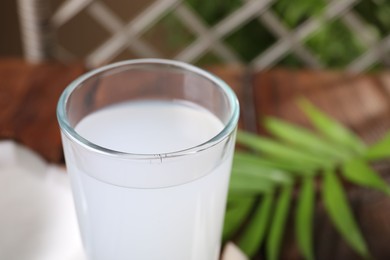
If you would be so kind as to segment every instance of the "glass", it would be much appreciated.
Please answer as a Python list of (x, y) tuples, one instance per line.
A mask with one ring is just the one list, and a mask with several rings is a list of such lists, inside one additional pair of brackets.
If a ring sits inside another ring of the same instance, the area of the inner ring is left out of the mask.
[(78, 78), (65, 89), (58, 103), (57, 115), (60, 126), (67, 168), (71, 182), (79, 225), (86, 254), (89, 260), (160, 259), (179, 260), (216, 260), (219, 256), (221, 235), (239, 111), (238, 101), (234, 93), (223, 81), (207, 72), (188, 64), (176, 61), (153, 59), (142, 59), (120, 62), (97, 69)]

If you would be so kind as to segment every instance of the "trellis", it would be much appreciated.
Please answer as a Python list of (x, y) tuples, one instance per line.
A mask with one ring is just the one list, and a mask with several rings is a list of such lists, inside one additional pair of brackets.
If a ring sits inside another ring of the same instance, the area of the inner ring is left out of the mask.
[(305, 39), (325, 24), (333, 20), (338, 19), (347, 27), (365, 48), (365, 52), (350, 62), (345, 68), (350, 71), (359, 72), (366, 70), (372, 65), (385, 59), (385, 55), (390, 49), (390, 34), (382, 39), (371, 31), (366, 23), (353, 8), (360, 0), (327, 0), (327, 5), (321, 18), (313, 17), (292, 29), (288, 28), (282, 23), (282, 19), (269, 7), (278, 0), (242, 0), (242, 5), (210, 28), (197, 12), (182, 0), (156, 0), (126, 24), (104, 2), (96, 0), (67, 0), (52, 14), (47, 6), (47, 0), (18, 0), (23, 39), (26, 58), (32, 62), (39, 62), (50, 57), (62, 60), (70, 59), (74, 57), (71, 51), (53, 38), (53, 32), (65, 25), (81, 12), (85, 12), (96, 22), (96, 26), (102, 26), (110, 35), (105, 41), (96, 48), (92, 50), (84, 56), (87, 66), (94, 67), (112, 61), (116, 55), (124, 50), (129, 49), (140, 57), (160, 57), (164, 56), (157, 48), (143, 38), (144, 33), (156, 26), (166, 14), (174, 14), (180, 23), (194, 35), (194, 39), (190, 44), (170, 58), (192, 63), (197, 62), (206, 52), (211, 52), (224, 62), (243, 64), (243, 59), (238, 52), (232, 49), (225, 41), (226, 37), (237, 31), (250, 21), (257, 19), (277, 40), (257, 56), (253, 57), (249, 63), (256, 69), (266, 69), (274, 66), (290, 52), (306, 66), (312, 68), (321, 68), (325, 67), (310, 48), (305, 43)]

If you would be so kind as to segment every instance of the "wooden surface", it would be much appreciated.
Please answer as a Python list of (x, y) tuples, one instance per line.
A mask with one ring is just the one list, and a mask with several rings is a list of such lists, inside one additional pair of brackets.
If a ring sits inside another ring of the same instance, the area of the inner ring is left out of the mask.
[[(226, 81), (235, 91), (240, 101), (241, 110), (240, 127), (250, 131), (264, 133), (264, 130), (259, 123), (264, 115), (274, 115), (300, 124), (307, 125), (307, 121), (294, 103), (298, 97), (305, 96), (322, 109), (347, 125), (357, 132), (368, 142), (372, 142), (380, 137), (390, 126), (390, 73), (385, 72), (372, 75), (350, 75), (340, 72), (318, 71), (295, 71), (280, 69), (263, 72), (255, 72), (239, 67), (226, 66), (207, 68), (212, 72)], [(0, 139), (12, 139), (28, 146), (37, 151), (50, 162), (61, 163), (63, 159), (55, 110), (59, 96), (65, 87), (85, 70), (81, 64), (65, 65), (51, 63), (36, 65), (30, 65), (20, 60), (12, 59), (3, 60), (0, 63)]]
[[(255, 72), (241, 67), (228, 66), (207, 68), (223, 79), (235, 90), (240, 101), (241, 110), (240, 127), (253, 132), (266, 133), (259, 123), (265, 115), (274, 115), (298, 123), (309, 126), (307, 121), (294, 103), (298, 97), (305, 96), (322, 109), (350, 127), (370, 143), (381, 137), (386, 130), (390, 129), (390, 73), (386, 72), (369, 75), (349, 75), (341, 72), (319, 71), (295, 71), (280, 69), (261, 72)], [(48, 162), (63, 163), (63, 157), (55, 111), (60, 93), (70, 82), (85, 71), (82, 65), (76, 64), (66, 66), (55, 63), (36, 65), (29, 65), (20, 60), (0, 60), (0, 139), (13, 139), (40, 153)], [(352, 190), (349, 195), (359, 223), (363, 230), (368, 244), (376, 259), (390, 259), (390, 249), (388, 245), (390, 237), (390, 201), (383, 195), (365, 190)], [(359, 259), (342, 241), (319, 205), (316, 210), (315, 229), (316, 233), (315, 244), (318, 259)], [(282, 259), (300, 259), (292, 231), (285, 236), (283, 255)], [(293, 220), (289, 219), (291, 225)]]
[(241, 103), (241, 127), (254, 132), (266, 133), (259, 123), (265, 115), (272, 115), (310, 127), (307, 120), (296, 105), (296, 100), (301, 97), (306, 97), (317, 106), (355, 131), (367, 142), (371, 143), (381, 137), (386, 130), (390, 129), (390, 72), (384, 72), (368, 75), (350, 75), (342, 72), (330, 71), (320, 71), (276, 69), (262, 72), (253, 72), (242, 68), (222, 67), (208, 69), (223, 79), (236, 91)]
[(56, 116), (56, 105), (60, 95), (63, 90), (71, 81), (84, 72), (83, 66), (75, 64), (71, 66), (67, 66), (55, 63), (50, 63), (38, 65), (30, 65), (20, 60), (12, 59), (0, 60), (0, 139), (12, 139), (27, 146), (41, 154), (44, 158), (50, 162), (59, 163), (63, 162), (63, 157), (61, 147), (61, 143)]

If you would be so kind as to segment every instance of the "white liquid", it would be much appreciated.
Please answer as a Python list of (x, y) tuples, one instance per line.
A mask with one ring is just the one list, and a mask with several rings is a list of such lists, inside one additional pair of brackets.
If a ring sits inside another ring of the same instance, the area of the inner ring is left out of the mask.
[[(78, 216), (85, 249), (90, 260), (217, 260), (220, 248), (220, 240), (233, 148), (233, 144), (226, 147), (218, 145), (194, 156), (171, 158), (148, 162), (110, 158), (84, 151), (74, 146), (63, 135), (68, 170), (71, 176)], [(77, 125), (76, 130), (81, 136), (98, 145), (114, 150), (132, 153), (158, 154), (183, 150), (206, 142), (222, 130), (223, 124), (212, 114), (198, 107), (175, 103), (152, 101), (145, 101), (110, 107), (87, 116)]]

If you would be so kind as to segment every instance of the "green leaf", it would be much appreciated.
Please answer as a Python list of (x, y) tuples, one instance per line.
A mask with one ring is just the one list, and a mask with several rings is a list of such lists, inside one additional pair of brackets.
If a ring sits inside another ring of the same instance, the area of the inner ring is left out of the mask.
[(297, 1), (286, 1), (280, 0), (275, 2), (274, 7), (278, 14), (282, 14), (281, 17), (283, 17), (282, 21), (287, 24), (292, 28), (298, 26), (300, 21), (305, 20), (308, 16), (312, 16), (317, 17), (325, 10), (323, 1), (314, 1), (310, 0), (302, 1), (303, 0)]
[(299, 100), (299, 104), (304, 113), (306, 114), (317, 129), (320, 132), (333, 141), (337, 144), (340, 144), (345, 146), (360, 154), (364, 152), (366, 148), (363, 142), (352, 132), (341, 124), (324, 113), (318, 109), (307, 100), (305, 99)]
[(306, 164), (311, 167), (320, 167), (325, 165), (329, 165), (330, 161), (325, 158), (319, 158), (309, 153), (305, 153), (282, 144), (267, 138), (261, 137), (257, 135), (242, 131), (238, 131), (237, 136), (237, 142), (250, 148), (255, 150), (286, 161), (286, 162), (293, 161), (298, 161), (303, 164)]
[(254, 195), (264, 193), (270, 192), (274, 189), (275, 183), (274, 181), (256, 176), (251, 176), (244, 173), (240, 171), (235, 171), (233, 168), (230, 180), (229, 191), (233, 193), (248, 194)]
[(376, 189), (390, 195), (390, 188), (386, 182), (364, 161), (360, 159), (355, 159), (348, 161), (343, 165), (343, 169), (342, 173), (345, 178), (354, 183), (359, 185), (364, 186), (371, 188)]
[(243, 198), (235, 200), (236, 203), (230, 207), (228, 207), (225, 216), (223, 231), (223, 239), (226, 240), (234, 234), (238, 229), (243, 222), (245, 218), (249, 213), (254, 203), (254, 198), (249, 198), (245, 197), (247, 198)]
[(318, 156), (326, 156), (330, 159), (343, 160), (348, 158), (348, 150), (344, 149), (344, 151), (336, 147), (305, 128), (296, 126), (287, 122), (271, 117), (265, 118), (265, 126), (272, 134), (281, 139), (295, 145), (305, 149), (314, 154)]
[(350, 208), (345, 194), (341, 184), (334, 172), (332, 170), (328, 170), (324, 173), (323, 194), (322, 193), (323, 198), (325, 207), (330, 217), (336, 228), (353, 249), (363, 257), (368, 258), (369, 254), (366, 244), (355, 220)]
[(250, 163), (246, 163), (241, 161), (234, 160), (232, 170), (233, 171), (240, 174), (249, 176), (254, 178), (258, 177), (261, 182), (262, 179), (266, 179), (274, 182), (277, 184), (288, 184), (292, 182), (292, 179), (287, 173), (280, 170), (261, 165), (257, 164)]
[(256, 210), (244, 232), (238, 241), (238, 245), (249, 257), (253, 257), (253, 256), (259, 248), (263, 242), (270, 218), (271, 209), (272, 209), (273, 194), (269, 193), (264, 195), (262, 199), (261, 203)]
[(278, 169), (292, 173), (302, 175), (302, 174), (306, 175), (307, 172), (314, 172), (315, 168), (295, 161), (293, 162), (289, 162), (273, 159), (275, 158), (263, 157), (259, 156), (261, 155), (244, 152), (236, 151), (234, 157), (234, 163), (257, 165), (260, 167), (267, 167), (271, 168)]
[(275, 211), (271, 225), (267, 243), (266, 251), (268, 260), (275, 260), (279, 258), (279, 253), (280, 253), (283, 236), (283, 231), (284, 231), (289, 209), (290, 205), (291, 198), (292, 192), (292, 186), (285, 186), (281, 191), (276, 203), (276, 207)]
[(382, 139), (370, 147), (368, 149), (365, 154), (365, 158), (367, 158), (369, 160), (379, 160), (383, 159), (390, 158), (390, 132), (388, 132), (383, 139)]
[(304, 258), (310, 260), (314, 259), (313, 246), (313, 215), (315, 199), (315, 193), (314, 182), (313, 178), (304, 178), (301, 188), (296, 211), (295, 223), (298, 245), (303, 254)]

